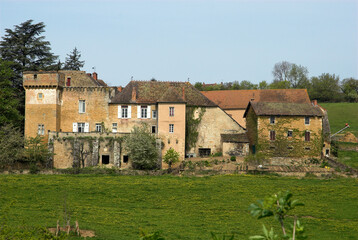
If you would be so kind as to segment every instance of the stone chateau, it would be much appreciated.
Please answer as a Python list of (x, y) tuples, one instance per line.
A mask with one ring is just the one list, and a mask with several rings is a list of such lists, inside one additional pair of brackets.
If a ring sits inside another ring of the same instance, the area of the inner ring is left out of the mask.
[[(123, 137), (129, 134), (134, 127), (145, 123), (157, 140), (157, 147), (159, 154), (158, 165), (166, 169), (160, 158), (172, 147), (179, 153), (182, 160), (189, 156), (206, 156), (220, 152), (225, 156), (244, 156), (250, 152), (255, 152), (260, 139), (265, 139), (272, 143), (277, 139), (272, 137), (272, 130), (258, 134), (262, 122), (276, 120), (276, 125), (288, 116), (294, 116), (295, 121), (284, 126), (286, 137), (292, 138), (291, 134), (305, 142), (306, 150), (310, 145), (311, 139), (322, 136), (322, 129), (329, 132), (329, 128), (323, 126), (329, 121), (325, 120), (326, 112), (320, 107), (310, 103), (306, 90), (253, 90), (232, 92), (228, 91), (200, 92), (188, 82), (132, 81), (124, 87), (108, 87), (104, 81), (98, 79), (97, 73), (90, 74), (82, 71), (73, 71), (62, 70), (58, 71), (23, 72), (23, 83), (26, 93), (25, 116), (25, 137), (33, 137), (43, 135), (54, 153), (53, 164), (55, 168), (67, 168), (75, 166), (90, 166), (105, 165), (125, 168), (130, 167), (130, 158), (125, 151)], [(299, 125), (300, 130), (314, 133), (310, 137), (298, 135), (290, 124)], [(196, 137), (188, 139), (189, 131), (193, 120), (197, 120)], [(322, 149), (320, 144), (317, 148), (311, 147), (310, 155), (320, 156)], [(257, 123), (246, 126), (246, 121)], [(329, 143), (327, 139), (326, 146), (329, 155)], [(267, 106), (255, 105), (270, 102)], [(296, 104), (294, 108), (285, 104)], [(296, 143), (287, 147), (295, 148)], [(292, 110), (284, 111), (288, 106)], [(263, 109), (269, 109), (266, 113)]]

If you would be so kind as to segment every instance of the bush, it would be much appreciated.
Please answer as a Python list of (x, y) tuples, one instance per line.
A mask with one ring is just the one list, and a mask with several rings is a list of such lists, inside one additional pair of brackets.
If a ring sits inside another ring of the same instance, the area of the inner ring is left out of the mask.
[(236, 156), (231, 156), (230, 159), (232, 161), (236, 161)]
[(37, 164), (38, 163), (44, 166), (50, 167), (50, 158), (54, 155), (48, 149), (48, 148), (44, 141), (44, 137), (39, 135), (35, 137), (30, 137), (25, 140), (25, 146), (24, 155), (27, 161)]
[(156, 146), (156, 141), (155, 137), (151, 134), (147, 125), (143, 124), (139, 127), (135, 126), (131, 132), (131, 134), (126, 138), (125, 143), (125, 147), (132, 162), (132, 168), (140, 170), (150, 170), (158, 168), (158, 152)]
[(179, 162), (179, 153), (177, 152), (172, 148), (170, 148), (166, 153), (163, 160), (166, 164), (168, 164), (170, 170), (172, 166), (172, 165), (178, 162)]
[(216, 153), (215, 153), (211, 156), (215, 157), (219, 157), (223, 156), (222, 152), (218, 152)]
[(0, 127), (0, 169), (5, 167), (10, 166), (17, 161), (22, 159), (23, 157), (23, 153), (24, 147), (23, 149), (24, 140), (23, 136), (19, 129), (14, 127), (10, 124), (8, 124)]

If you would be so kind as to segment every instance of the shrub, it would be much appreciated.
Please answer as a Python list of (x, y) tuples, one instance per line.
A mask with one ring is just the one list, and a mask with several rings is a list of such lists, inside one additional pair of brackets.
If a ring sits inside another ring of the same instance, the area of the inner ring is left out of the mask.
[(236, 161), (236, 156), (231, 156), (230, 159), (232, 161)]
[(139, 127), (135, 126), (131, 132), (131, 134), (126, 138), (125, 143), (125, 147), (132, 162), (132, 166), (134, 169), (145, 170), (151, 170), (158, 167), (157, 159), (158, 161), (158, 152), (156, 146), (156, 141), (155, 137), (151, 134), (147, 125), (143, 124)]
[(25, 140), (25, 146), (24, 155), (27, 161), (31, 162), (35, 164), (38, 163), (44, 166), (48, 166), (49, 165), (50, 157), (54, 156), (53, 155), (48, 149), (47, 145), (44, 142), (44, 137), (39, 135), (35, 137), (30, 137)]
[(222, 152), (217, 152), (212, 155), (214, 157), (219, 157), (223, 156)]
[(10, 124), (8, 124), (0, 127), (0, 168), (4, 168), (11, 165), (15, 162), (22, 159), (23, 155), (23, 136), (19, 129), (14, 127)]
[(170, 148), (166, 153), (163, 160), (166, 164), (168, 164), (170, 170), (171, 168), (171, 166), (176, 163), (179, 162), (179, 153), (177, 152), (172, 148)]

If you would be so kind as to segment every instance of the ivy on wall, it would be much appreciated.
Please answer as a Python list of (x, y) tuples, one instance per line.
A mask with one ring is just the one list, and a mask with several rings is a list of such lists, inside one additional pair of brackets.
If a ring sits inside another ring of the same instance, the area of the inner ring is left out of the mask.
[[(198, 131), (198, 127), (206, 110), (205, 108), (201, 108), (196, 106), (192, 107), (187, 107), (186, 110), (186, 123), (185, 136), (186, 140), (185, 145), (185, 150), (189, 152), (190, 149), (195, 147), (197, 142), (199, 133)], [(199, 113), (197, 117), (195, 115), (196, 110)]]

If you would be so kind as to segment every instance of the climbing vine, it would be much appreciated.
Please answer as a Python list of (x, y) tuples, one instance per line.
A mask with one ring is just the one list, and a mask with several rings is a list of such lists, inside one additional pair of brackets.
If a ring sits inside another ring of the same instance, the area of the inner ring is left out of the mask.
[[(206, 110), (205, 108), (193, 107), (187, 107), (186, 110), (186, 132), (185, 130), (186, 139), (185, 148), (188, 152), (191, 148), (195, 147), (197, 142), (199, 133), (198, 132), (198, 127)], [(198, 109), (198, 113), (199, 111), (198, 117), (195, 116), (195, 113)]]

